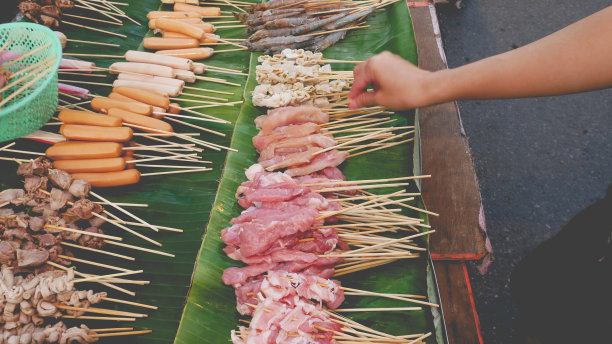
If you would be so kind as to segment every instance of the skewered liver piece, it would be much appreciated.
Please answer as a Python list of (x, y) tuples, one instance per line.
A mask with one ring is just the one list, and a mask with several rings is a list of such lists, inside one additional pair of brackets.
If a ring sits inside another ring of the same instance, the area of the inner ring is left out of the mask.
[(29, 175), (31, 176), (26, 176), (24, 186), (25, 190), (30, 193), (34, 192), (40, 189), (46, 190), (47, 188), (48, 178), (34, 175)]
[(52, 168), (52, 163), (47, 159), (43, 157), (38, 158), (31, 161), (20, 164), (17, 170), (18, 175), (28, 176), (32, 175), (45, 176), (50, 168)]
[(91, 189), (91, 184), (88, 182), (84, 180), (80, 179), (76, 179), (75, 181), (74, 179), (68, 190), (72, 195), (78, 198), (82, 198), (87, 197)]
[(48, 172), (48, 177), (52, 184), (64, 190), (68, 189), (72, 182), (72, 176), (68, 173), (64, 171), (56, 169), (49, 169)]
[(17, 266), (21, 268), (27, 267), (38, 266), (44, 264), (48, 260), (49, 256), (48, 250), (42, 249), (30, 249), (26, 250), (16, 249), (17, 257)]
[(49, 198), (50, 203), (48, 207), (52, 210), (59, 210), (65, 207), (67, 203), (73, 200), (72, 194), (70, 192), (61, 190), (56, 188), (52, 188)]
[(68, 213), (75, 215), (82, 219), (89, 219), (93, 216), (91, 212), (100, 213), (103, 211), (102, 206), (87, 199), (82, 199), (75, 202), (72, 207), (67, 210)]

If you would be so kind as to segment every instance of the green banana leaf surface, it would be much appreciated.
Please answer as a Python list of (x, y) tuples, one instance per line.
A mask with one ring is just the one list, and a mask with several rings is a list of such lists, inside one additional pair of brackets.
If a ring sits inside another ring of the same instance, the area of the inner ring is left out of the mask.
[[(256, 117), (265, 113), (264, 109), (254, 107), (250, 99), (250, 93), (256, 85), (255, 75), (258, 53), (251, 55), (249, 79), (244, 92), (245, 101), (237, 120), (231, 144), (238, 152), (229, 152), (209, 224), (197, 260), (192, 284), (175, 341), (180, 344), (204, 342), (209, 343), (227, 343), (230, 331), (238, 326), (241, 318), (235, 309), (236, 301), (233, 288), (223, 285), (221, 278), (224, 269), (241, 264), (225, 256), (221, 249), (225, 246), (220, 238), (220, 231), (229, 225), (229, 221), (242, 211), (235, 198), (235, 190), (246, 179), (244, 172), (249, 166), (257, 162), (257, 154), (250, 139), (258, 132), (253, 122)], [(366, 59), (381, 51), (389, 50), (415, 63), (417, 59), (416, 47), (409, 13), (405, 2), (399, 2), (378, 12), (367, 20), (368, 28), (349, 33), (346, 38), (323, 52), (325, 58), (357, 61)], [(342, 276), (340, 280), (344, 286), (378, 292), (427, 295), (427, 259), (402, 260), (380, 267)], [(413, 175), (414, 167), (414, 145), (403, 144), (390, 148), (348, 159), (340, 168), (349, 180), (386, 178)], [(351, 318), (363, 324), (394, 335), (435, 332), (430, 310), (425, 308), (416, 312), (367, 312), (351, 314)], [(396, 301), (386, 299), (348, 296), (342, 307), (400, 307)], [(398, 121), (394, 125), (415, 125), (414, 112), (408, 112), (392, 116)], [(333, 70), (350, 70), (355, 65), (347, 64), (333, 64)], [(437, 336), (431, 336), (426, 342), (435, 344)], [(393, 191), (398, 189), (387, 189), (378, 192)], [(412, 191), (418, 191), (417, 187), (413, 186)], [(418, 199), (416, 205), (423, 205)]]

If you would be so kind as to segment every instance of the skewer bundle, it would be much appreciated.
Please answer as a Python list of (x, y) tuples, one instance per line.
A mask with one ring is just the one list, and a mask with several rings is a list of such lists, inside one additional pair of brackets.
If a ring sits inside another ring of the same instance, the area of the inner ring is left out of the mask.
[(256, 78), (258, 83), (253, 92), (253, 105), (274, 108), (284, 106), (313, 105), (321, 107), (327, 107), (331, 101), (342, 99), (347, 92), (341, 92), (350, 86), (352, 79), (352, 73), (338, 72), (333, 72), (330, 64), (321, 64), (322, 58), (321, 53), (314, 53), (310, 51), (285, 49), (279, 54), (271, 56), (265, 55), (261, 56), (257, 59), (261, 64), (256, 67)]
[(269, 54), (277, 53), (287, 48), (294, 49), (302, 48), (315, 51), (321, 51), (341, 40), (349, 30), (366, 27), (360, 24), (367, 16), (373, 13), (378, 9), (395, 2), (395, 0), (377, 1), (342, 1), (328, 0), (324, 1), (282, 0), (274, 0), (264, 3), (257, 4), (246, 8), (248, 13), (233, 12), (240, 21), (248, 26), (247, 32), (252, 34), (248, 39), (242, 43), (252, 51), (263, 51)]
[[(62, 25), (72, 26), (119, 37), (125, 38), (128, 36), (70, 21), (67, 19), (87, 22), (100, 23), (104, 25), (122, 26), (125, 19), (139, 26), (142, 25), (130, 17), (122, 10), (118, 6), (129, 6), (129, 4), (104, 0), (63, 0), (45, 1), (41, 0), (33, 1), (28, 0), (26, 1), (21, 1), (18, 6), (20, 13), (33, 22), (44, 25), (50, 28), (56, 28)], [(91, 13), (100, 17), (92, 17), (79, 13), (74, 13), (75, 9), (81, 12)], [(78, 41), (79, 43), (100, 44), (95, 42), (85, 41)], [(64, 38), (67, 40), (65, 36), (58, 35), (60, 39)]]
[[(150, 282), (126, 279), (121, 277), (141, 273), (143, 270), (132, 270), (78, 258), (66, 248), (92, 251), (130, 260), (133, 258), (103, 250), (106, 245), (120, 246), (170, 256), (166, 253), (121, 243), (122, 238), (104, 233), (100, 228), (106, 221), (156, 244), (156, 242), (124, 226), (128, 222), (107, 211), (98, 203), (90, 201), (87, 196), (92, 195), (115, 208), (129, 214), (142, 226), (147, 226), (155, 230), (164, 228), (150, 225), (117, 205), (90, 191), (91, 185), (83, 180), (75, 180), (66, 172), (51, 168), (51, 163), (43, 157), (20, 165), (17, 172), (24, 177), (24, 189), (8, 189), (0, 192), (0, 264), (0, 306), (3, 310), (3, 334), (8, 337), (30, 335), (40, 330), (50, 319), (63, 318), (129, 321), (148, 316), (146, 314), (107, 309), (92, 306), (103, 301), (128, 304), (153, 309), (157, 307), (107, 297), (107, 293), (74, 288), (77, 283), (99, 283), (110, 288), (133, 295), (134, 293), (115, 284), (131, 284), (144, 285)], [(88, 338), (85, 342), (93, 342), (101, 334), (84, 327), (66, 331), (62, 324), (54, 337), (49, 337), (47, 342), (51, 343), (73, 337)], [(66, 267), (75, 262), (120, 271), (111, 274), (97, 275), (75, 271), (73, 267)], [(149, 332), (121, 328), (121, 332), (105, 331), (103, 336), (141, 334)], [(29, 343), (28, 337), (24, 337), (22, 343)], [(40, 343), (35, 339), (32, 343)]]
[(214, 34), (216, 27), (211, 23), (202, 21), (203, 18), (221, 18), (221, 7), (202, 7), (178, 2), (173, 5), (174, 11), (157, 11), (149, 12), (147, 16), (149, 20), (149, 28), (161, 33), (163, 37), (148, 37), (144, 39), (143, 44), (146, 49), (155, 50), (157, 54), (186, 58), (193, 60), (200, 60), (210, 58), (215, 52), (214, 48), (199, 46), (204, 45), (227, 44), (237, 46), (237, 49), (221, 50), (216, 52), (224, 52), (246, 50), (246, 48), (238, 44)]

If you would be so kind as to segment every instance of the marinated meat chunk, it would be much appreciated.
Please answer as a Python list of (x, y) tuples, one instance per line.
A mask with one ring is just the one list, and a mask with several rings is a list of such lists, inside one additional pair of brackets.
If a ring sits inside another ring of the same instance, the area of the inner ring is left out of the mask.
[(81, 179), (76, 179), (78, 180), (73, 180), (73, 181), (68, 190), (74, 197), (78, 198), (82, 198), (87, 197), (91, 189), (91, 185), (90, 183), (86, 181)]
[(72, 194), (70, 192), (61, 190), (56, 188), (52, 188), (49, 199), (50, 199), (49, 209), (54, 210), (59, 210), (65, 207), (67, 203), (73, 200)]
[(15, 253), (16, 251), (19, 247), (19, 243), (12, 241), (0, 241), (0, 264), (2, 264), (11, 265), (13, 260), (15, 260)]
[(10, 202), (17, 205), (21, 204), (25, 197), (25, 191), (22, 189), (7, 189), (0, 192), (0, 204), (3, 204), (7, 202)]
[[(86, 246), (92, 248), (100, 248), (104, 245), (104, 241), (102, 238), (94, 236), (87, 235), (83, 235), (78, 239), (78, 243), (83, 246)], [(90, 227), (86, 229), (85, 230), (85, 231), (94, 233), (103, 234), (102, 230), (96, 227)]]
[(92, 212), (100, 213), (104, 210), (100, 205), (91, 201), (87, 199), (83, 199), (76, 201), (73, 205), (67, 212), (76, 216), (82, 219), (89, 219), (93, 216)]
[(48, 178), (34, 175), (29, 175), (31, 176), (26, 176), (25, 181), (24, 188), (30, 193), (37, 191), (40, 189), (46, 190), (47, 188)]
[(41, 217), (31, 217), (29, 223), (29, 227), (31, 231), (36, 232), (40, 231), (44, 226), (45, 222), (43, 218)]
[(25, 163), (20, 164), (17, 171), (17, 175), (29, 176), (34, 175), (41, 176), (45, 176), (50, 168), (52, 168), (52, 163), (46, 157), (40, 157)]
[(64, 171), (56, 169), (49, 169), (48, 176), (48, 177), (52, 184), (62, 189), (63, 190), (67, 190), (71, 184), (72, 182), (72, 178), (70, 174)]
[(37, 266), (44, 264), (49, 258), (49, 254), (46, 250), (42, 249), (37, 249), (23, 250), (20, 249), (16, 250), (17, 254), (17, 264), (19, 268)]

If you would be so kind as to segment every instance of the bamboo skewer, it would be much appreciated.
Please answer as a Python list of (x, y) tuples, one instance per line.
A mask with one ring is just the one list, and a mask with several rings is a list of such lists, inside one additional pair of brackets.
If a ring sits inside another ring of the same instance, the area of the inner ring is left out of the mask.
[(129, 275), (138, 274), (143, 272), (143, 270), (136, 270), (134, 271), (130, 270), (130, 271), (111, 274), (105, 275), (100, 275), (92, 276), (80, 279), (77, 279), (73, 280), (73, 283), (87, 282), (103, 280), (108, 279), (112, 277), (116, 277)]
[(193, 169), (177, 170), (173, 171), (159, 172), (147, 173), (141, 174), (142, 177), (149, 176), (163, 175), (172, 174), (188, 173), (197, 172), (201, 172), (210, 171), (213, 169), (211, 168), (196, 168), (198, 169)]
[(120, 311), (113, 310), (94, 307), (78, 307), (59, 304), (55, 304), (56, 307), (60, 309), (79, 311), (91, 313), (103, 314), (110, 315), (123, 316), (139, 318), (143, 318), (147, 317), (147, 314), (136, 313)]
[(105, 332), (124, 331), (131, 331), (134, 329), (132, 328), (104, 328), (102, 329), (89, 329), (92, 331), (98, 333)]
[(131, 271), (128, 269), (117, 267), (110, 265), (99, 263), (87, 260), (81, 259), (75, 257), (71, 257), (63, 255), (58, 255), (58, 257), (64, 259), (72, 261), (101, 267), (113, 270), (116, 270), (124, 272)]
[(91, 232), (80, 230), (64, 227), (63, 227), (47, 224), (46, 223), (44, 227), (58, 230), (65, 231), (82, 234), (83, 235), (87, 235), (91, 236), (120, 241), (122, 241), (122, 238), (114, 236)]
[(93, 252), (104, 254), (124, 259), (132, 261), (135, 261), (135, 258), (115, 253), (102, 250), (79, 245), (67, 242), (62, 241), (58, 242), (62, 245), (78, 248), (86, 250)]
[(16, 63), (50, 46), (52, 42), (49, 42), (45, 44), (32, 50), (27, 53), (20, 56), (12, 60), (6, 62), (1, 66), (5, 67)]
[(105, 297), (101, 300), (118, 303), (130, 305), (138, 307), (146, 308), (156, 310), (159, 308), (157, 306), (153, 306), (135, 302), (122, 300), (113, 298)]
[(90, 194), (102, 201), (121, 212), (152, 229), (157, 232), (160, 230), (156, 227), (143, 220), (130, 212), (120, 207), (112, 202), (92, 191), (90, 191)]
[(152, 333), (152, 330), (139, 330), (139, 331), (119, 332), (110, 333), (96, 334), (90, 335), (90, 337), (98, 338), (103, 337), (122, 336), (128, 335), (132, 335), (147, 334)]
[[(62, 20), (62, 24), (66, 24), (90, 30), (112, 35), (123, 38), (127, 38), (127, 36), (122, 34), (115, 33), (113, 32), (95, 28), (75, 23)], [(73, 54), (70, 56), (79, 56)], [(64, 55), (69, 55), (65, 53), (64, 53)]]
[(70, 14), (66, 13), (62, 13), (62, 16), (65, 17), (69, 17), (74, 18), (81, 19), (98, 22), (107, 24), (114, 25), (122, 26), (122, 23), (119, 23), (114, 21), (110, 21), (94, 18), (87, 17), (83, 16)]
[(71, 39), (67, 39), (68, 42), (83, 43), (95, 45), (110, 46), (114, 47), (118, 47), (120, 46), (119, 44), (109, 43), (98, 42), (81, 40)]
[(136, 318), (130, 317), (110, 317), (90, 316), (78, 316), (66, 315), (62, 315), (61, 318), (72, 319), (96, 320), (100, 320), (119, 321), (136, 321)]
[(332, 311), (337, 312), (359, 312), (380, 311), (413, 311), (422, 310), (422, 308), (420, 307), (392, 307), (388, 308), (353, 308), (339, 309), (335, 309)]
[[(117, 286), (107, 282), (102, 282), (98, 281), (97, 283), (99, 283), (108, 287), (122, 292), (135, 297), (135, 293), (126, 289)], [(61, 269), (65, 271), (69, 270), (69, 268), (53, 262), (51, 261), (47, 261), (46, 263), (56, 268)], [(81, 273), (77, 271), (74, 271), (75, 275), (81, 276), (84, 277), (88, 277), (88, 275)]]
[(104, 240), (104, 242), (113, 245), (142, 251), (156, 254), (170, 257), (174, 258), (175, 256), (176, 255), (160, 251), (144, 248), (137, 246), (115, 242), (107, 240)]

